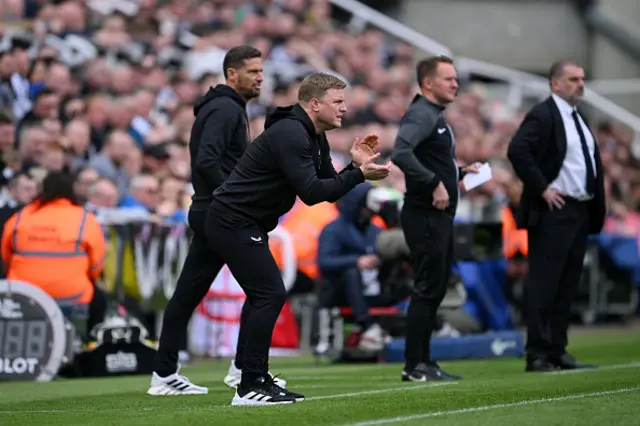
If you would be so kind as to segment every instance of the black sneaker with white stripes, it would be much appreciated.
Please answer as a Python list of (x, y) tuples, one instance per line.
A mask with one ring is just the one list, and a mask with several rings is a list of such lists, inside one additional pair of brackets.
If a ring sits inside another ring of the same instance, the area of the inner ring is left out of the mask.
[(242, 383), (237, 387), (236, 392), (232, 401), (232, 406), (249, 406), (270, 405), (291, 404), (296, 402), (295, 394), (287, 391), (276, 385), (272, 377), (260, 377), (251, 386), (243, 386)]
[(440, 368), (438, 364), (434, 362), (428, 363), (420, 363), (412, 369), (405, 368), (402, 373), (402, 381), (420, 382), (431, 381), (449, 381), (462, 379), (462, 376), (451, 374), (446, 372)]

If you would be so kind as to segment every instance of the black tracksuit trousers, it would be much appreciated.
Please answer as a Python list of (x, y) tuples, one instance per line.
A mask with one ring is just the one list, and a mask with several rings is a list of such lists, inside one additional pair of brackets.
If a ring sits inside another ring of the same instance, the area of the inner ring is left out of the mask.
[(193, 232), (193, 235), (185, 262), (177, 282), (175, 290), (164, 311), (162, 328), (154, 370), (161, 376), (165, 377), (177, 372), (178, 351), (183, 349), (187, 334), (188, 324), (192, 314), (207, 293), (213, 281), (223, 266), (223, 262), (213, 256), (208, 248), (205, 231), (206, 210), (189, 210), (189, 224)]
[(414, 282), (409, 308), (407, 313), (405, 359), (406, 369), (411, 370), (420, 362), (430, 363), (430, 339), (436, 325), (436, 313), (446, 294), (447, 286), (451, 274), (453, 255), (453, 215), (449, 212), (430, 209), (417, 208), (404, 204), (401, 216), (403, 232), (411, 253)]
[(204, 296), (223, 265), (227, 265), (247, 296), (242, 312), (235, 366), (243, 371), (242, 383), (248, 384), (268, 373), (268, 355), (274, 327), (287, 296), (280, 271), (269, 249), (267, 234), (254, 225), (248, 225), (234, 230), (220, 223), (214, 210), (210, 210), (209, 215), (205, 212), (190, 212), (190, 222), (195, 232), (192, 244), (174, 294), (166, 308), (155, 371), (162, 376), (176, 372), (179, 336), (187, 332), (189, 318)]

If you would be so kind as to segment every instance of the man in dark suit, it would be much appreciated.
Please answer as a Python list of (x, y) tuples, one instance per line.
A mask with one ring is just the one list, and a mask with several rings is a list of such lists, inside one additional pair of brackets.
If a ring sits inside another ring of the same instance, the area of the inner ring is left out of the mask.
[(528, 229), (530, 277), (527, 293), (527, 360), (526, 371), (549, 371), (560, 369), (592, 368), (596, 366), (580, 364), (566, 351), (571, 302), (577, 290), (581, 275), (588, 235), (599, 233), (603, 226), (605, 214), (605, 201), (602, 165), (597, 143), (584, 118), (575, 108), (584, 94), (584, 70), (572, 61), (562, 60), (552, 65), (549, 76), (552, 95), (529, 112), (511, 141), (508, 151), (508, 156), (518, 176), (524, 183), (518, 227)]

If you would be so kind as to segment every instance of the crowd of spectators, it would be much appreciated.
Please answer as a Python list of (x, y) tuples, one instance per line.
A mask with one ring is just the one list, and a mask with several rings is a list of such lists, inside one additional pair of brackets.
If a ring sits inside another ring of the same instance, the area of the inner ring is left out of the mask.
[[(6, 0), (0, 4), (2, 43), (0, 47), (0, 178), (4, 199), (28, 200), (20, 191), (49, 170), (66, 170), (75, 175), (76, 191), (81, 200), (102, 207), (139, 207), (166, 221), (183, 221), (190, 201), (190, 174), (187, 144), (193, 119), (193, 103), (211, 86), (223, 82), (221, 64), (226, 49), (239, 44), (251, 44), (262, 51), (266, 63), (262, 97), (249, 104), (250, 132), (254, 137), (262, 131), (265, 115), (275, 106), (296, 103), (297, 85), (313, 69), (337, 73), (350, 83), (347, 100), (349, 110), (343, 127), (328, 134), (337, 166), (342, 164), (355, 137), (377, 132), (384, 152), (391, 150), (400, 119), (417, 90), (413, 65), (417, 53), (411, 45), (389, 38), (382, 31), (366, 28), (360, 31), (332, 19), (332, 9), (327, 0), (137, 0)], [(464, 82), (459, 98), (445, 112), (456, 136), (456, 152), (460, 162), (493, 161), (495, 180), (466, 196), (459, 215), (479, 219), (486, 217), (486, 205), (505, 203), (505, 190), (515, 179), (505, 158), (508, 142), (524, 113), (510, 109), (498, 98), (491, 98), (483, 85)], [(640, 235), (640, 168), (630, 152), (632, 134), (608, 123), (596, 125), (607, 177), (611, 214), (607, 229)], [(384, 184), (403, 191), (405, 182), (396, 167)]]

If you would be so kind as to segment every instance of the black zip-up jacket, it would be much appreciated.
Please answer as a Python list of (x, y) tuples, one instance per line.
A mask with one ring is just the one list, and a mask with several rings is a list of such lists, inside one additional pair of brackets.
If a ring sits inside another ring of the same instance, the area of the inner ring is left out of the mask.
[(220, 84), (208, 91), (195, 105), (194, 112), (196, 118), (192, 128), (190, 140), (190, 148), (192, 179), (194, 190), (192, 210), (206, 210), (213, 197), (213, 193), (228, 177), (250, 142), (246, 109), (246, 102), (235, 90), (226, 85)]
[(463, 172), (457, 165), (455, 158), (455, 143), (451, 128), (447, 124), (443, 116), (444, 107), (430, 101), (421, 95), (416, 95), (402, 119), (392, 153), (391, 160), (404, 172), (406, 188), (405, 201), (409, 206), (430, 209), (436, 209), (433, 205), (433, 192), (441, 181), (449, 194), (449, 205), (446, 211), (455, 214), (459, 195), (458, 182), (463, 176)]
[(330, 155), (330, 148), (324, 133), (317, 134), (310, 118), (298, 104), (294, 106), (277, 108), (266, 120), (264, 132), (250, 145), (225, 183), (214, 192), (214, 199), (210, 207), (222, 223), (234, 228), (241, 227), (255, 222), (264, 232), (269, 232), (277, 226), (279, 218), (292, 208), (298, 195), (306, 205), (313, 205), (324, 201), (334, 202), (364, 180), (363, 171), (350, 165), (338, 174), (333, 167)]

